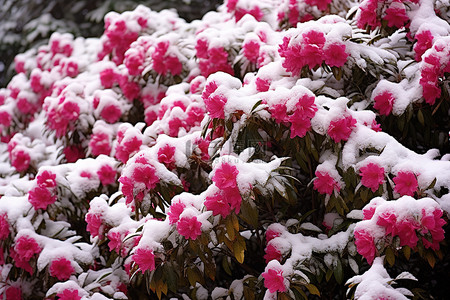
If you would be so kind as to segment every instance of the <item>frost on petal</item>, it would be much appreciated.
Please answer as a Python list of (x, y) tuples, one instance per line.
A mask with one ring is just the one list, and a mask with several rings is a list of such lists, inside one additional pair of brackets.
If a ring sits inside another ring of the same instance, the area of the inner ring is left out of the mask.
[(269, 264), (266, 268), (266, 270), (262, 275), (264, 279), (264, 285), (271, 293), (278, 292), (285, 292), (287, 289), (283, 275), (283, 271), (278, 267), (270, 268), (273, 264)]

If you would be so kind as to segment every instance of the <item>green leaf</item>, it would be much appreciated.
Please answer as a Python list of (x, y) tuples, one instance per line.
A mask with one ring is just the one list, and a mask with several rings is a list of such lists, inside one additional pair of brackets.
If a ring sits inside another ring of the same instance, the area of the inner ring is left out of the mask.
[(407, 260), (409, 260), (410, 259), (411, 249), (409, 246), (404, 246), (402, 249), (404, 255)]
[(393, 266), (395, 262), (395, 256), (394, 252), (391, 247), (388, 247), (386, 250), (386, 259), (390, 266)]
[(417, 115), (419, 121), (422, 126), (426, 125), (425, 124), (425, 122), (423, 114), (421, 110), (418, 110)]
[(341, 262), (338, 258), (337, 263), (337, 265), (335, 269), (334, 270), (334, 276), (336, 280), (339, 284), (342, 284), (343, 282), (343, 271)]
[(306, 294), (301, 288), (301, 287), (294, 285), (293, 287), (294, 289), (292, 290), (294, 293), (296, 297), (296, 299), (308, 299), (307, 295)]
[(231, 276), (232, 274), (229, 261), (228, 262), (228, 257), (223, 257), (222, 262), (222, 266), (226, 273)]
[(320, 293), (316, 286), (312, 284), (307, 284), (306, 287), (311, 294), (315, 295), (320, 296)]
[(252, 113), (262, 102), (262, 100), (259, 100), (259, 102), (258, 100), (252, 108), (251, 111)]
[(333, 274), (333, 270), (332, 269), (328, 269), (325, 277), (326, 281), (328, 282), (331, 278)]
[(178, 288), (177, 283), (178, 285), (178, 277), (174, 267), (171, 263), (167, 263), (162, 266), (166, 267), (164, 268), (164, 272), (167, 284), (168, 285), (168, 289), (173, 292), (176, 292)]
[(435, 185), (437, 181), (437, 178), (435, 178), (432, 182), (426, 189), (426, 190), (434, 188)]
[(246, 286), (244, 286), (244, 299), (254, 300), (255, 298), (255, 294), (254, 290)]
[(238, 239), (233, 245), (233, 252), (235, 257), (237, 261), (241, 264), (244, 262), (245, 254), (245, 242), (244, 242), (243, 246), (240, 239)]
[(203, 285), (204, 285), (204, 281), (203, 276), (199, 269), (196, 267), (192, 267), (194, 268), (188, 268), (187, 270), (187, 274), (188, 280), (191, 286), (195, 286), (197, 282)]
[(232, 241), (235, 239), (235, 232), (233, 224), (233, 220), (232, 220), (231, 216), (230, 216), (225, 219), (225, 223), (227, 231), (228, 236), (231, 242)]
[(258, 223), (259, 225), (258, 218), (258, 210), (257, 208), (252, 206), (247, 200), (243, 200), (241, 204), (240, 216), (243, 221), (250, 225), (254, 228), (258, 228)]

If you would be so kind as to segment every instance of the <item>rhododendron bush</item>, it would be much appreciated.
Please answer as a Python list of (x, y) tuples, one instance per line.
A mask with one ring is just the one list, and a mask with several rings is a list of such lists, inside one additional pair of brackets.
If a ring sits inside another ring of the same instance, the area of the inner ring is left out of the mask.
[(441, 266), (449, 263), (446, 233), (450, 208), (450, 157), (449, 134), (450, 13), (448, 1), (308, 0), (227, 0), (220, 8), (189, 24), (171, 11), (154, 12), (144, 6), (119, 14), (112, 11), (105, 16), (105, 33), (99, 38), (75, 37), (67, 33), (54, 33), (47, 44), (18, 55), (15, 60), (16, 74), (0, 94), (0, 255), (0, 293), (4, 299), (141, 299), (152, 298), (215, 299), (425, 299), (444, 290)]

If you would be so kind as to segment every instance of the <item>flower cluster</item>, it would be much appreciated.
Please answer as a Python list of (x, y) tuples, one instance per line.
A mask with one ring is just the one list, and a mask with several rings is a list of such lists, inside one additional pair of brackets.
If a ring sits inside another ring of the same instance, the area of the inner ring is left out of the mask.
[(358, 27), (365, 28), (368, 26), (373, 29), (382, 26), (382, 20), (386, 22), (388, 27), (401, 28), (406, 27), (410, 20), (407, 14), (407, 8), (417, 2), (416, 0), (410, 1), (409, 0), (403, 1), (391, 1), (387, 2), (375, 0), (364, 0), (359, 5), (356, 17)]
[(420, 71), (420, 84), (422, 87), (423, 93), (423, 97), (428, 104), (433, 105), (437, 98), (441, 97), (441, 87), (439, 86), (440, 78), (444, 78), (444, 73), (450, 73), (450, 63), (449, 59), (450, 49), (448, 45), (449, 37), (443, 37), (436, 40), (433, 44), (432, 48), (422, 56), (422, 63)]
[(429, 198), (424, 198), (416, 200), (408, 196), (404, 196), (394, 201), (386, 201), (381, 198), (374, 198), (363, 210), (365, 220), (358, 223), (354, 230), (355, 242), (358, 252), (367, 259), (368, 263), (372, 263), (375, 257), (381, 255), (382, 251), (387, 247), (398, 245), (401, 247), (407, 246), (415, 250), (419, 242), (426, 248), (430, 248), (434, 250), (439, 250), (440, 246), (440, 242), (444, 239), (444, 229), (441, 227), (447, 223), (442, 219), (443, 213), (435, 201)]
[(48, 205), (52, 204), (57, 200), (56, 189), (57, 186), (56, 181), (56, 174), (46, 170), (42, 170), (40, 174), (36, 178), (36, 186), (30, 190), (28, 196), (28, 200), (36, 210), (39, 209), (46, 209)]
[[(324, 63), (331, 67), (342, 67), (347, 61), (348, 54), (346, 48), (346, 44), (339, 35), (344, 33), (350, 29), (340, 20), (329, 21), (331, 22), (323, 21), (323, 28), (311, 27), (306, 25), (298, 28), (295, 35), (283, 38), (283, 42), (279, 47), (279, 55), (284, 58), (283, 63), (283, 67), (294, 76), (300, 75), (302, 69), (306, 66), (311, 70)], [(338, 32), (337, 28), (341, 29)]]

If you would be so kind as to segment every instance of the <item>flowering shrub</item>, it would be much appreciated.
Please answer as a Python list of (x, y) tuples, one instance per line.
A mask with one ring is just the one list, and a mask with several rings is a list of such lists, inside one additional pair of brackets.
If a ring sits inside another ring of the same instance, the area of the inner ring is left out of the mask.
[[(110, 12), (105, 18), (105, 33), (99, 38), (76, 38), (69, 34), (53, 33), (49, 43), (17, 56), (17, 74), (0, 93), (0, 246), (0, 293), (7, 299), (139, 299), (144, 298), (225, 299), (308, 299), (313, 298), (398, 299), (440, 292), (417, 290), (401, 280), (415, 278), (426, 283), (425, 273), (441, 274), (438, 260), (448, 260), (445, 233), (450, 212), (449, 101), (449, 19), (439, 1), (360, 1), (272, 1), (230, 0), (201, 19), (188, 24), (171, 11), (154, 12), (143, 6), (121, 14)], [(402, 286), (394, 288), (391, 272)]]

